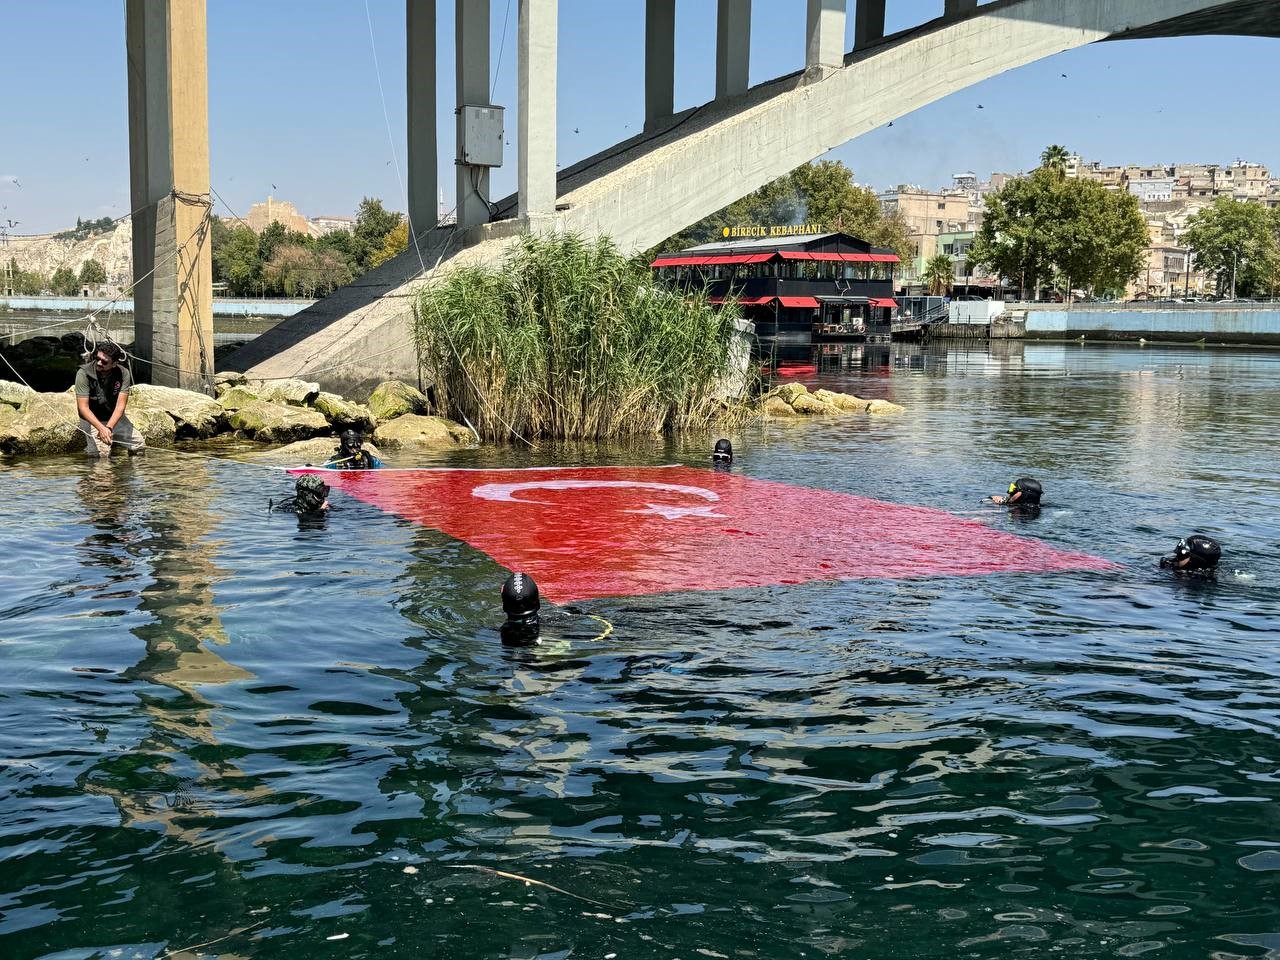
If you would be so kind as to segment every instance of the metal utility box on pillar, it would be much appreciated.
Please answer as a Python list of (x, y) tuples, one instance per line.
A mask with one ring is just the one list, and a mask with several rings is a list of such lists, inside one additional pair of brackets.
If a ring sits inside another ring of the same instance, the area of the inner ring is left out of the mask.
[(126, 24), (131, 182), (135, 311), (135, 354), (148, 363), (134, 373), (159, 384), (212, 393), (213, 361), (210, 176), (208, 147), (206, 17), (205, 0), (126, 0)]
[[(463, 122), (462, 114), (465, 109), (488, 105), (491, 97), (490, 78), (490, 0), (455, 0), (455, 35), (456, 113), (460, 130)], [(456, 224), (461, 229), (487, 223), (490, 217), (489, 196), (489, 166), (467, 162), (459, 149), (456, 154), (457, 188)]]

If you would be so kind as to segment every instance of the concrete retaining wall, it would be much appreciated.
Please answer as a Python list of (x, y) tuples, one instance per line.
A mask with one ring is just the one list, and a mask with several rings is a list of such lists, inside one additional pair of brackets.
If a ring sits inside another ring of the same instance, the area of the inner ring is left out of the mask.
[[(123, 299), (113, 302), (104, 298), (56, 297), (32, 296), (28, 297), (0, 297), (0, 309), (19, 311), (38, 311), (52, 313), (87, 313), (96, 310), (105, 309), (115, 313), (133, 313), (134, 307), (132, 299)], [(311, 300), (271, 300), (216, 298), (213, 302), (213, 316), (251, 317), (289, 317), (316, 302)]]
[(1157, 340), (1191, 342), (1280, 344), (1280, 308), (1215, 308), (1196, 309), (1161, 309), (1145, 308), (1123, 309), (1030, 309), (1026, 315), (1027, 337), (1046, 339), (1071, 339), (1081, 337), (1103, 340)]

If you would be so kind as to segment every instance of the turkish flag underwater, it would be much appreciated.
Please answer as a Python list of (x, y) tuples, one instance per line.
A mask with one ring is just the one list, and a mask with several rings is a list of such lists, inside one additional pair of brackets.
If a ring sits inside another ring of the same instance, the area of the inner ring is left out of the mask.
[(531, 573), (544, 596), (558, 604), (590, 598), (865, 578), (903, 578), (1112, 568), (1115, 564), (1098, 557), (1065, 551), (940, 511), (703, 469), (676, 467), (598, 467), (489, 470), (461, 469), (390, 469), (343, 472), (294, 470), (290, 473), (323, 472), (331, 485), (354, 497), (467, 542), (507, 568)]

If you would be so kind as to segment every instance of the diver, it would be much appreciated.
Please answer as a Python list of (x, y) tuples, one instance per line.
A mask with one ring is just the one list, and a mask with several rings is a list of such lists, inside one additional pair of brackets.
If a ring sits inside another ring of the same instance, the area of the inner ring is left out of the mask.
[(717, 472), (728, 471), (733, 461), (732, 443), (726, 438), (720, 438), (715, 442), (711, 456), (713, 467)]
[(1212, 538), (1201, 534), (1194, 534), (1180, 540), (1175, 546), (1173, 554), (1159, 559), (1160, 567), (1177, 573), (1204, 577), (1213, 576), (1221, 557), (1221, 548), (1218, 542)]
[(381, 460), (363, 449), (364, 437), (354, 429), (348, 429), (340, 435), (340, 445), (324, 465), (325, 469), (346, 470), (357, 470), (376, 469), (384, 466)]
[(502, 606), (507, 618), (500, 631), (503, 644), (510, 646), (529, 646), (540, 644), (540, 597), (536, 582), (527, 574), (515, 571), (504, 582), (501, 589)]
[(1005, 495), (994, 495), (989, 498), (993, 503), (1015, 507), (1039, 509), (1043, 490), (1041, 483), (1033, 478), (1023, 477), (1011, 482)]
[(292, 512), (301, 519), (319, 519), (325, 517), (330, 508), (328, 497), (331, 488), (316, 474), (304, 474), (298, 478), (295, 487), (295, 495), (278, 503), (269, 503), (269, 511)]

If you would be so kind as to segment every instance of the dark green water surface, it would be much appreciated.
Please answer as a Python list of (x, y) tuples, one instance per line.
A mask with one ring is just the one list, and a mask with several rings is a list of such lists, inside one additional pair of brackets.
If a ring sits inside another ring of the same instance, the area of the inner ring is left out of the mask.
[[(468, 546), (340, 496), (326, 526), (309, 530), (264, 509), (290, 482), (257, 464), (163, 454), (91, 466), (78, 456), (0, 465), (0, 862), (0, 956), (7, 958), (303, 957), (622, 958), (1280, 957), (1280, 475), (1280, 354), (1019, 344), (963, 350), (901, 348), (824, 369), (821, 384), (905, 404), (906, 415), (751, 428), (733, 437), (743, 474), (982, 516), (991, 525), (1116, 560), (1119, 572), (851, 582), (596, 601), (546, 613), (551, 643), (534, 650), (505, 650), (497, 641), (499, 566)], [(647, 448), (471, 451), (421, 464), (704, 463), (709, 437)], [(1217, 582), (1182, 582), (1156, 569), (1156, 558), (1194, 529), (1220, 538), (1227, 551)], [(1048, 506), (1029, 524), (977, 503), (1025, 472), (1045, 482)], [(604, 640), (591, 613), (616, 625)]]

